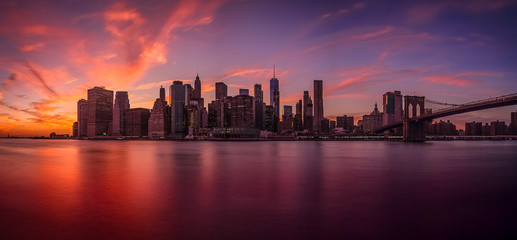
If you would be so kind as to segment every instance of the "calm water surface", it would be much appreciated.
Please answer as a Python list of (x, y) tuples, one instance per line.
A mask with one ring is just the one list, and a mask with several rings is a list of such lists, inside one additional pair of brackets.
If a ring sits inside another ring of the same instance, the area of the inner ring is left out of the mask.
[(449, 142), (429, 142), (422, 144), (408, 144), (400, 142), (182, 142), (160, 141), (94, 141), (6, 139), (0, 141), (0, 239), (299, 239), (390, 238), (432, 239), (455, 238), (517, 238), (517, 141)]

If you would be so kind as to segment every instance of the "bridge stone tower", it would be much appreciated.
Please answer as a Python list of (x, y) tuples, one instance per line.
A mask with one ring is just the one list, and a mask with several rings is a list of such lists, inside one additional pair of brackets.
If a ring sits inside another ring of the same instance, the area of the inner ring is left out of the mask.
[(412, 118), (425, 115), (424, 101), (425, 103), (425, 97), (417, 96), (404, 96), (404, 106), (403, 129), (403, 141), (425, 141), (426, 130), (427, 126), (426, 121), (420, 121)]

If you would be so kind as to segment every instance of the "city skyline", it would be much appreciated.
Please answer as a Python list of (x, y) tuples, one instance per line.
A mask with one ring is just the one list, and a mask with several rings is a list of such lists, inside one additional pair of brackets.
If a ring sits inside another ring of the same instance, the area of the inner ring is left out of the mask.
[[(14, 2), (2, 3), (2, 20), (12, 24), (3, 24), (0, 31), (2, 85), (0, 89), (0, 136), (39, 136), (54, 132), (71, 132), (71, 125), (76, 119), (77, 100), (85, 97), (86, 89), (98, 86), (129, 93), (131, 107), (151, 108), (156, 98), (156, 90), (162, 85), (167, 86), (177, 79), (194, 86), (195, 74), (199, 70), (203, 84), (201, 95), (207, 104), (214, 99), (214, 82), (228, 83), (228, 95), (236, 95), (240, 88), (252, 89), (254, 83), (262, 83), (263, 99), (270, 99), (269, 80), (273, 75), (272, 65), (276, 63), (276, 73), (280, 86), (280, 116), (284, 105), (295, 106), (305, 90), (312, 90), (313, 79), (324, 79), (324, 116), (333, 119), (337, 116), (346, 115), (354, 116), (356, 121), (372, 110), (375, 103), (382, 104), (382, 94), (399, 89), (403, 95), (418, 95), (443, 102), (462, 103), (516, 92), (515, 48), (516, 30), (509, 23), (515, 20), (516, 3), (509, 1), (473, 1), (454, 3), (445, 2), (404, 4), (397, 2), (390, 6), (368, 1), (310, 3), (306, 6), (296, 6), (292, 3), (203, 1), (199, 2), (159, 3), (148, 5), (128, 1), (115, 3), (100, 3), (88, 7), (66, 4), (61, 6), (37, 2), (27, 5)], [(465, 122), (510, 121), (509, 113), (516, 111), (514, 106), (448, 117), (462, 129)], [(132, 35), (142, 36), (140, 42), (131, 40)], [(259, 21), (267, 9), (270, 18)]]

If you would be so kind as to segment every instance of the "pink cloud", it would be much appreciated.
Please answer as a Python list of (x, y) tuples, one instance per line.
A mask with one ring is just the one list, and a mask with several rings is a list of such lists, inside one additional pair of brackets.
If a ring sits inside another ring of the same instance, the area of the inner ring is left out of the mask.
[(503, 73), (487, 72), (460, 72), (462, 73), (447, 74), (435, 75), (427, 76), (420, 79), (431, 83), (443, 84), (446, 85), (461, 87), (466, 87), (474, 85), (477, 81), (474, 77), (501, 77)]

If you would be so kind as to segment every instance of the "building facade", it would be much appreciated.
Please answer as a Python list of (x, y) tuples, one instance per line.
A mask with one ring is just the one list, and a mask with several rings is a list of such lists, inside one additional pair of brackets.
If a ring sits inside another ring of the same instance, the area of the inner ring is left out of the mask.
[(324, 120), (323, 103), (323, 81), (321, 80), (314, 80), (314, 103), (313, 107), (314, 113), (314, 130), (317, 134), (321, 132), (321, 125), (323, 118)]
[(84, 99), (82, 99), (78, 101), (77, 106), (77, 112), (78, 132), (77, 137), (87, 137), (88, 135), (88, 130), (87, 132), (88, 126), (88, 101)]
[(139, 137), (148, 136), (148, 126), (150, 115), (149, 109), (141, 108), (134, 108), (126, 110), (125, 115), (125, 136)]
[(113, 131), (112, 135), (115, 136), (122, 136), (124, 135), (125, 127), (124, 122), (125, 124), (125, 111), (130, 108), (129, 100), (127, 91), (117, 91), (115, 95), (115, 103), (113, 109)]
[(87, 90), (88, 99), (88, 119), (87, 136), (90, 138), (98, 136), (104, 136), (111, 135), (112, 122), (113, 118), (113, 91), (107, 90), (103, 87), (96, 87)]

